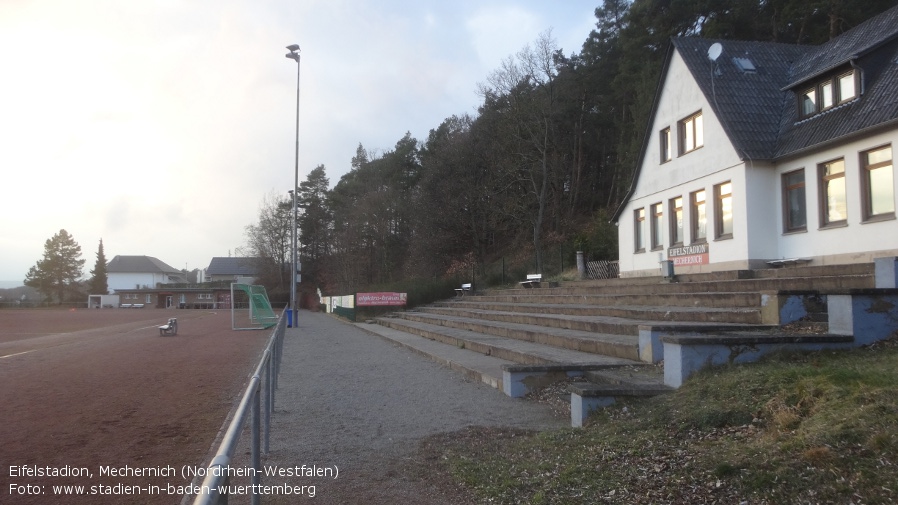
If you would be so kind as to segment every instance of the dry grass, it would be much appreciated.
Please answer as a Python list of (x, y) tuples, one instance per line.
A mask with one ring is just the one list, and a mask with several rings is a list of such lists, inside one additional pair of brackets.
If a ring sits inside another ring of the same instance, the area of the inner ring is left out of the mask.
[(648, 400), (620, 403), (592, 416), (589, 427), (538, 434), (471, 429), (462, 436), (441, 439), (439, 458), (433, 458), (439, 472), (448, 472), (481, 503), (576, 504), (580, 503), (663, 504), (724, 503), (777, 504), (788, 503), (894, 503), (898, 495), (898, 342), (894, 340), (854, 351), (779, 355), (759, 363), (712, 370), (696, 376), (674, 394)]

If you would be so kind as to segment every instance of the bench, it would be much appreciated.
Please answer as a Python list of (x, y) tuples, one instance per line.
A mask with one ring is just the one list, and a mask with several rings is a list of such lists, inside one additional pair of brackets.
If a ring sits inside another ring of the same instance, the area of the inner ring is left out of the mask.
[(120, 307), (123, 308), (130, 308), (133, 306), (130, 304), (120, 304)]
[(462, 284), (460, 288), (456, 288), (455, 291), (457, 296), (464, 296), (466, 292), (471, 292), (472, 288), (472, 283), (465, 283), (467, 284)]
[(519, 283), (522, 287), (527, 288), (532, 288), (539, 287), (541, 283), (542, 274), (527, 274), (527, 280), (523, 281)]
[(133, 303), (132, 308), (144, 308), (144, 304), (134, 304)]
[(176, 318), (169, 318), (167, 324), (159, 326), (160, 336), (165, 335), (177, 335), (177, 327), (178, 327)]
[(766, 263), (774, 268), (781, 267), (793, 266), (808, 263), (812, 261), (810, 258), (791, 258), (787, 259), (783, 259), (767, 261)]

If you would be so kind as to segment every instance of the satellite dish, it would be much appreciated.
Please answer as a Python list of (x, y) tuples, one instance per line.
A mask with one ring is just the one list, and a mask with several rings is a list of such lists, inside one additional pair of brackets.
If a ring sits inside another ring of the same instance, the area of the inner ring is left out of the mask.
[(717, 43), (712, 44), (708, 50), (708, 59), (713, 62), (715, 62), (723, 52), (723, 46), (719, 42), (715, 42)]

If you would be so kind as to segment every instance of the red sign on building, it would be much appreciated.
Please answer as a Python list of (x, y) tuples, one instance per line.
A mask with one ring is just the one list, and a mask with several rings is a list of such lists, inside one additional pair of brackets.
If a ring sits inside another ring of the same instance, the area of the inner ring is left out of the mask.
[(365, 306), (402, 306), (406, 305), (407, 297), (407, 293), (381, 292), (375, 293), (356, 293), (356, 307)]
[(672, 261), (675, 266), (682, 266), (701, 265), (709, 263), (709, 248), (707, 243), (687, 246), (674, 247), (668, 248), (668, 259)]

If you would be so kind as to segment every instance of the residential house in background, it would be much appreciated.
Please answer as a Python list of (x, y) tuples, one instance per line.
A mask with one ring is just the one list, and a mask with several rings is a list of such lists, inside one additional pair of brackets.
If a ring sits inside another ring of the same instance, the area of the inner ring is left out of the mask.
[(618, 227), (621, 277), (659, 274), (660, 261), (672, 262), (677, 273), (760, 268), (798, 264), (822, 265), (872, 262), (875, 257), (898, 256), (898, 228), (893, 150), (898, 141), (898, 10), (897, 6), (822, 45), (812, 46), (689, 38), (673, 39), (666, 57), (639, 160), (629, 192), (613, 218)]
[(206, 270), (206, 277), (208, 281), (213, 282), (225, 281), (232, 282), (242, 282), (252, 284), (259, 274), (259, 269), (260, 259), (253, 257), (213, 257), (209, 265)]
[(117, 255), (107, 264), (107, 276), (109, 289), (115, 291), (123, 289), (155, 288), (158, 284), (179, 283), (187, 282), (183, 272), (153, 257), (147, 256), (131, 256)]

